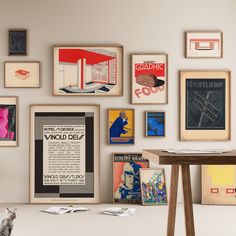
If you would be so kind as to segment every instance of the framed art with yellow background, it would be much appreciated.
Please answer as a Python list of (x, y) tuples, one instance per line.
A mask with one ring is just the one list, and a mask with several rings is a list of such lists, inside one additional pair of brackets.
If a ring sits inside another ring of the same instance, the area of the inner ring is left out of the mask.
[(135, 110), (133, 109), (108, 109), (108, 128), (109, 126), (108, 132), (108, 136), (109, 138), (108, 143), (111, 144), (134, 144), (135, 142)]

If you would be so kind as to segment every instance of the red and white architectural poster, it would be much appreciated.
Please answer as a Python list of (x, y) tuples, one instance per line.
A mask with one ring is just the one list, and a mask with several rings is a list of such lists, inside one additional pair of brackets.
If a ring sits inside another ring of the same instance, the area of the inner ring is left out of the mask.
[(222, 37), (222, 32), (215, 32), (211, 31), (207, 32), (198, 32), (192, 31), (194, 32), (186, 32), (186, 57), (189, 58), (219, 58), (223, 56)]
[(96, 47), (92, 46), (90, 47), (54, 47), (54, 95), (118, 95), (116, 96), (122, 95), (122, 59), (123, 49), (121, 46), (113, 47)]
[(132, 57), (132, 104), (167, 104), (167, 86), (168, 62), (168, 58), (167, 54), (133, 54)]

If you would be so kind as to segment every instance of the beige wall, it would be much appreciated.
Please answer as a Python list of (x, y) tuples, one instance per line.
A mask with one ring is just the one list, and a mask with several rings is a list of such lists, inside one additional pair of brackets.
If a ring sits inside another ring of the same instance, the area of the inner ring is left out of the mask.
[[(33, 0), (0, 0), (0, 95), (14, 95), (19, 96), (20, 109), (19, 130), (19, 148), (0, 148), (0, 202), (28, 202), (29, 174), (29, 126), (28, 109), (30, 103), (101, 103), (101, 179), (102, 201), (106, 202), (111, 201), (112, 189), (112, 165), (111, 152), (123, 152), (140, 151), (144, 148), (231, 148), (235, 147), (235, 126), (236, 112), (234, 100), (236, 96), (234, 90), (235, 86), (234, 73), (236, 66), (235, 54), (236, 50), (236, 35), (235, 31), (236, 13), (236, 0), (113, 0), (43, 0), (39, 1)], [(226, 142), (179, 142), (178, 137), (179, 130), (178, 125), (179, 120), (178, 101), (178, 69), (214, 69), (216, 68), (228, 68), (232, 70), (232, 141)], [(124, 96), (115, 98), (52, 97), (52, 45), (57, 44), (113, 44), (118, 43), (124, 45)], [(160, 106), (130, 106), (130, 54), (139, 52), (165, 52), (169, 54), (169, 104)], [(220, 30), (224, 32), (224, 59), (184, 59), (184, 30), (207, 30)], [(131, 107), (136, 109), (136, 145), (128, 147), (122, 146), (110, 146), (106, 144), (107, 138), (106, 109), (111, 107)], [(42, 89), (3, 89), (3, 62), (7, 60), (40, 60), (42, 64)], [(144, 111), (148, 109), (159, 109), (167, 111), (166, 139), (145, 139), (144, 134)], [(19, 27), (27, 28), (29, 32), (29, 57), (7, 57), (7, 29)], [(192, 176), (194, 200), (200, 202), (200, 167), (193, 167)], [(167, 178), (169, 178), (169, 168), (167, 168)], [(179, 200), (183, 200), (181, 190)]]

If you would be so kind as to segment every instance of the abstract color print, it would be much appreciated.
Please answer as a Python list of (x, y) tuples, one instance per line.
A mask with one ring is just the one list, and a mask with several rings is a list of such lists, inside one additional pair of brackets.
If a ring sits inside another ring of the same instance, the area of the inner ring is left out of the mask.
[(160, 136), (161, 137), (165, 136), (165, 113), (163, 112), (147, 112), (146, 115), (146, 136), (149, 137), (156, 137)]
[(139, 172), (140, 168), (148, 168), (149, 164), (147, 160), (143, 159), (141, 153), (114, 153), (113, 168), (113, 193), (114, 199), (113, 199), (115, 203), (141, 203), (141, 196), (140, 179)]
[(167, 193), (165, 180), (165, 176), (164, 169), (155, 169), (157, 170), (151, 169), (141, 169), (140, 172), (141, 183), (142, 191), (142, 201), (144, 205), (152, 205), (167, 204)]

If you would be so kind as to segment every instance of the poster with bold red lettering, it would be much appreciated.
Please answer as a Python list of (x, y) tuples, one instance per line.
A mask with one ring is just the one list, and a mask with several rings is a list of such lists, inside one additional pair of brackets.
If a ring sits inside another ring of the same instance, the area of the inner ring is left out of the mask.
[(132, 57), (132, 104), (167, 104), (167, 98), (168, 94), (167, 90), (168, 80), (167, 81), (168, 75), (168, 54), (133, 54)]

